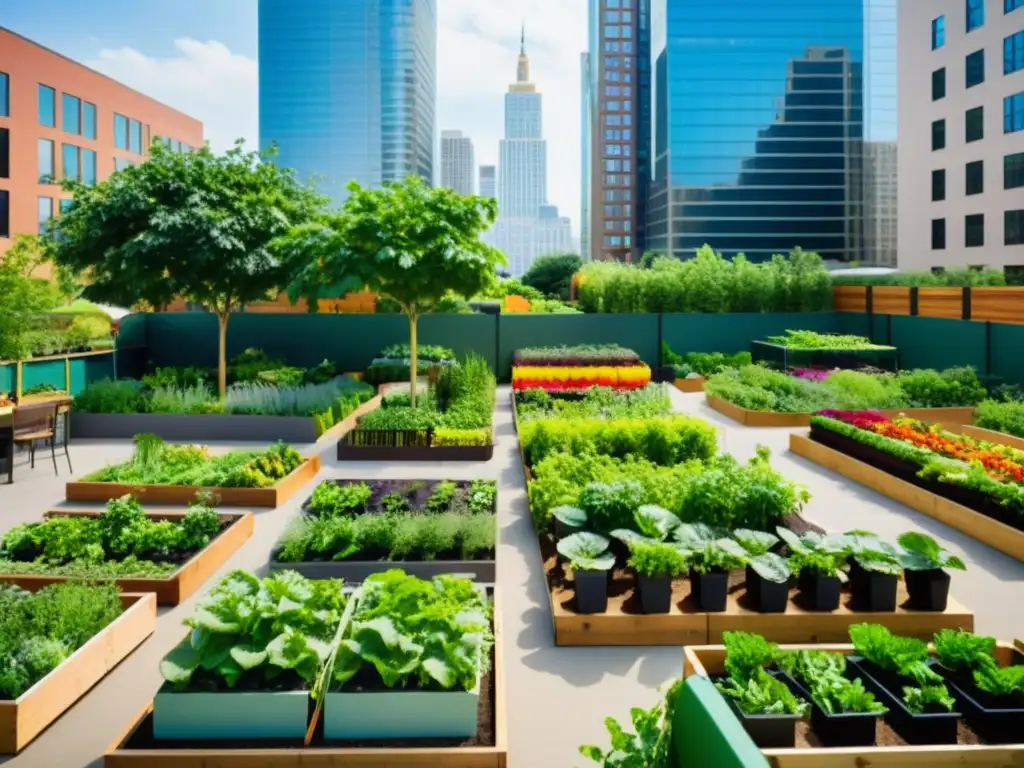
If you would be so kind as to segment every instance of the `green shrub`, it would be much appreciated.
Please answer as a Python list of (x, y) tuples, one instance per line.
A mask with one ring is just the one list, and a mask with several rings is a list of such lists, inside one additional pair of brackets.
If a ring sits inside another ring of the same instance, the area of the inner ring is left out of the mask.
[(980, 381), (975, 370), (970, 367), (955, 367), (939, 372), (927, 369), (914, 370), (901, 372), (899, 376), (899, 385), (906, 394), (912, 407), (949, 407), (978, 405), (987, 395), (987, 391)]
[[(429, 361), (454, 360), (455, 356), (453, 351), (449, 348), (438, 345), (418, 344), (417, 349), (417, 356), (419, 361)], [(411, 348), (408, 342), (389, 346), (381, 350), (379, 358), (396, 359), (411, 359)]]
[(607, 419), (624, 418), (643, 418), (667, 415), (672, 411), (672, 403), (666, 387), (661, 384), (651, 384), (635, 390), (618, 391), (605, 387), (592, 387), (586, 390), (582, 398), (553, 396), (539, 388), (516, 391), (516, 407), (517, 417), (521, 423), (538, 418), (545, 419), (574, 420), (597, 418)]
[(372, 490), (366, 482), (357, 482), (345, 484), (329, 481), (323, 481), (315, 489), (310, 499), (309, 506), (310, 511), (322, 517), (345, 516), (357, 514), (365, 510), (367, 504), (372, 496)]
[(295, 387), (304, 384), (305, 371), (300, 368), (284, 366), (286, 367), (260, 371), (257, 375), (257, 381), (265, 382), (280, 387)]
[(224, 409), (218, 398), (206, 384), (201, 383), (197, 385), (183, 388), (175, 386), (155, 388), (145, 406), (149, 413), (175, 414), (189, 414), (222, 413)]
[(145, 412), (145, 399), (143, 393), (143, 386), (141, 382), (129, 379), (114, 380), (110, 379), (102, 379), (90, 384), (77, 395), (73, 402), (73, 409), (78, 412), (100, 414), (120, 414)]
[(974, 423), (978, 426), (1024, 438), (1024, 402), (997, 402), (993, 400), (985, 400), (978, 405), (974, 418)]
[(168, 388), (185, 388), (196, 387), (211, 379), (205, 369), (193, 366), (187, 367), (169, 367), (157, 368), (154, 372), (144, 375), (141, 380), (149, 389)]
[(831, 273), (831, 282), (835, 285), (875, 285), (898, 286), (935, 287), (1000, 286), (1007, 283), (1002, 269), (985, 269), (977, 270), (969, 268), (965, 269), (947, 268), (940, 272), (900, 272), (883, 275), (845, 275), (841, 272)]
[(493, 442), (490, 428), (470, 429), (452, 429), (438, 426), (434, 431), (432, 444), (438, 446), (489, 446)]
[(262, 349), (254, 348), (249, 348), (230, 360), (226, 372), (228, 384), (239, 382), (254, 382), (258, 381), (262, 372), (271, 371), (285, 367), (284, 360), (272, 358)]

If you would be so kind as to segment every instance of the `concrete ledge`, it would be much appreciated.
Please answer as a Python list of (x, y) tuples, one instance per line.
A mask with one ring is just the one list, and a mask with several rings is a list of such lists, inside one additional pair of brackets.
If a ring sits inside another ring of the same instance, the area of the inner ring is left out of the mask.
[(71, 436), (75, 439), (131, 439), (138, 434), (154, 434), (166, 440), (197, 442), (220, 441), (243, 442), (247, 441), (272, 442), (279, 440), (296, 444), (316, 443), (317, 437), (314, 417), (297, 417), (227, 414), (94, 414), (71, 411)]

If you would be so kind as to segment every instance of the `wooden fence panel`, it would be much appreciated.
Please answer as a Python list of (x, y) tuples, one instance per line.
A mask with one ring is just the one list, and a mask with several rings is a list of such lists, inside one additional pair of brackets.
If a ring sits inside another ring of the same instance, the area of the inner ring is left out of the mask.
[(963, 319), (963, 289), (958, 287), (920, 287), (918, 291), (918, 314), (922, 316), (953, 319)]

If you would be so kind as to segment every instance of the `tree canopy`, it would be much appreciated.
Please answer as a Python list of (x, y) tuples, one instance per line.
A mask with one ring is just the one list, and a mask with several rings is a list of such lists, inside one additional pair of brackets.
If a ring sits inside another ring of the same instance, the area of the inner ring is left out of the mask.
[(541, 256), (534, 260), (522, 278), (522, 283), (536, 289), (546, 296), (555, 296), (563, 300), (568, 300), (570, 296), (571, 282), (573, 275), (581, 269), (582, 263), (580, 256), (576, 254), (567, 253)]
[(55, 221), (56, 262), (86, 276), (86, 298), (127, 306), (143, 301), (160, 308), (180, 296), (217, 313), (220, 333), (219, 389), (224, 395), (226, 330), (230, 314), (248, 303), (264, 299), (288, 284), (297, 266), (269, 247), (270, 242), (321, 213), (325, 200), (295, 180), (294, 173), (269, 161), (273, 153), (246, 152), (242, 142), (219, 156), (206, 147), (193, 152), (174, 152), (160, 142), (154, 142), (148, 161), (118, 172), (94, 187), (66, 181), (64, 187), (75, 194), (73, 207)]
[(33, 235), (18, 235), (13, 245), (0, 259), (0, 360), (19, 360), (28, 356), (27, 334), (39, 324), (40, 315), (53, 310), (65, 297), (63, 281), (52, 282), (44, 278), (34, 276), (36, 270), (51, 259), (46, 243)]

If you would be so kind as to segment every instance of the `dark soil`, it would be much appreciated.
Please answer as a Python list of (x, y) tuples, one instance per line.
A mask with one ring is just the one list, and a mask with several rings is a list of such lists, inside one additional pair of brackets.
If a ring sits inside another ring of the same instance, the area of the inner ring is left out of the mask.
[[(370, 486), (372, 495), (365, 509), (361, 514), (386, 514), (382, 499), (395, 493), (402, 497), (408, 505), (408, 511), (416, 513), (433, 514), (426, 508), (427, 502), (437, 485), (443, 481), (429, 480), (333, 480), (336, 484), (346, 486), (364, 483)], [(459, 511), (466, 510), (472, 481), (446, 481), (455, 483), (456, 487), (450, 506), (451, 511)], [(305, 513), (313, 515), (317, 514), (310, 507), (310, 498), (305, 501), (302, 508)]]
[(991, 496), (961, 485), (920, 478), (917, 474), (921, 468), (918, 464), (898, 458), (888, 453), (822, 427), (812, 425), (810, 433), (811, 439), (844, 454), (890, 474), (897, 478), (1024, 532), (1024, 510), (1003, 506)]

